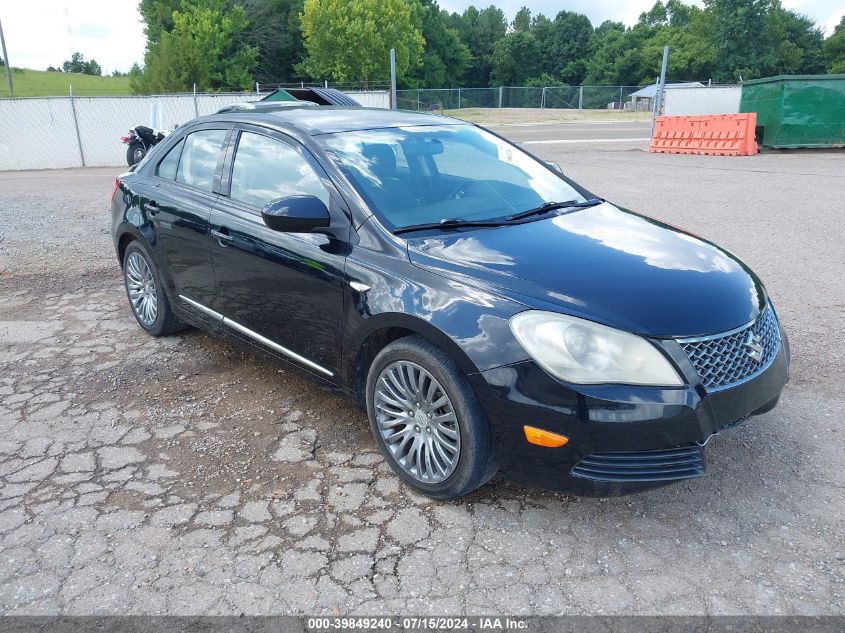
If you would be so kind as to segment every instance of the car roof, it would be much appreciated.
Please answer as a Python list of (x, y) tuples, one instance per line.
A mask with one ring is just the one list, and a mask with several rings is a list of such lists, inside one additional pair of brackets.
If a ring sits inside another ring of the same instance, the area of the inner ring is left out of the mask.
[(308, 101), (294, 100), (292, 101), (273, 101), (265, 102), (261, 101), (253, 102), (243, 102), (230, 104), (218, 110), (217, 114), (236, 112), (258, 111), (267, 112), (292, 108), (305, 107), (317, 107), (318, 104)]
[(218, 115), (212, 115), (211, 119), (236, 120), (242, 122), (260, 122), (274, 126), (285, 124), (296, 128), (309, 135), (316, 135), (361, 130), (413, 126), (454, 125), (466, 124), (466, 122), (449, 117), (406, 111), (375, 108), (321, 106), (320, 107), (286, 108), (270, 111), (257, 109), (249, 111), (232, 112)]

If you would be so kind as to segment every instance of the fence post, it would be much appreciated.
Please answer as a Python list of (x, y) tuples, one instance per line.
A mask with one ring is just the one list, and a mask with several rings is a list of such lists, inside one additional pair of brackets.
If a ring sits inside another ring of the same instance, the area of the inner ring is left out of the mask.
[(260, 94), (260, 87), (259, 82), (256, 82), (255, 85), (255, 89), (256, 95)]
[(582, 84), (579, 88), (579, 98), (578, 109), (580, 112), (583, 108), (583, 99), (584, 87)]
[(72, 85), (69, 85), (69, 95), (72, 112), (80, 157), (82, 167), (86, 167), (83, 150), (75, 105), (75, 102), (72, 90)]
[(13, 87), (12, 68), (9, 61), (2, 26), (0, 22), (0, 48), (5, 67), (8, 86), (10, 96), (13, 96), (14, 91)]
[(328, 80), (326, 79), (324, 79), (324, 88), (328, 89)]
[(198, 109), (198, 105), (196, 89), (196, 83), (194, 83), (193, 86), (193, 100), (195, 112), (195, 118), (199, 117)]
[(623, 86), (620, 85), (620, 97), (619, 101), (620, 105), (620, 110), (623, 100)]
[(652, 120), (652, 125), (651, 136), (654, 137), (654, 131), (656, 123), (656, 119), (658, 115), (662, 114), (661, 110), (663, 105), (664, 92), (665, 86), (665, 81), (668, 63), (669, 50), (669, 46), (664, 46), (661, 73), (658, 82), (657, 91)]
[(498, 108), (501, 109), (502, 107), (503, 85), (499, 87), (498, 104)]
[(397, 100), (396, 87), (396, 56), (395, 49), (391, 47), (390, 52), (390, 95), (391, 109), (397, 109), (397, 105), (396, 100)]
[(420, 101), (420, 97), (421, 91), (419, 87), (417, 91), (418, 92), (417, 99), (417, 112), (421, 111), (420, 110), (421, 103)]
[(458, 88), (458, 109), (461, 109), (461, 88)]
[(542, 89), (541, 104), (541, 109), (545, 109), (546, 93), (546, 88), (545, 85)]

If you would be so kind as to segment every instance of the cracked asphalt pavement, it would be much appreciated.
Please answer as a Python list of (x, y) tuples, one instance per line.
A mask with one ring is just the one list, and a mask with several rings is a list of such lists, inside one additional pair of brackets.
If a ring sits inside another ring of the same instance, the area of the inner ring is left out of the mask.
[(130, 314), (108, 232), (107, 199), (116, 169), (0, 173), (0, 614), (490, 614), (842, 614), (845, 575), (842, 363), (845, 316), (843, 277), (845, 154), (827, 153), (728, 158), (655, 155), (636, 150), (547, 147), (539, 152), (594, 191), (616, 202), (685, 227), (730, 248), (764, 278), (793, 344), (793, 376), (777, 409), (715, 438), (708, 446), (707, 476), (633, 497), (586, 499), (513, 486), (499, 478), (462, 500), (445, 504), (416, 495), (400, 483), (378, 453), (363, 412), (259, 354), (194, 330), (162, 340), (145, 336)]

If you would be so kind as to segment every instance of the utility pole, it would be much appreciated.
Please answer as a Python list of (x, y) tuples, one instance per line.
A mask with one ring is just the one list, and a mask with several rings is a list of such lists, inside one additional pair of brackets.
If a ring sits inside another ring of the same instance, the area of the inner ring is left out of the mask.
[(669, 51), (669, 46), (664, 46), (661, 72), (657, 88), (657, 92), (653, 115), (652, 126), (652, 136), (653, 138), (656, 118), (658, 114), (662, 114), (663, 101), (664, 95), (666, 74), (667, 70)]
[(0, 47), (2, 47), (2, 53), (6, 71), (8, 87), (10, 95), (13, 93), (13, 86), (12, 71), (7, 53), (4, 35), (3, 36), (2, 22), (0, 22)]

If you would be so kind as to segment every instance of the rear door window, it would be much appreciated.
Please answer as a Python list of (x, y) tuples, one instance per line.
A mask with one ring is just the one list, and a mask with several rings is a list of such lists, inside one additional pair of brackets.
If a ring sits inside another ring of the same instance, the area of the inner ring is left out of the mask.
[(202, 130), (188, 134), (185, 140), (176, 175), (176, 181), (211, 193), (217, 167), (220, 151), (226, 136), (226, 129), (215, 130)]
[(156, 170), (156, 175), (162, 178), (170, 180), (175, 180), (177, 172), (177, 168), (179, 163), (180, 154), (184, 141), (180, 141), (175, 145), (159, 163)]

